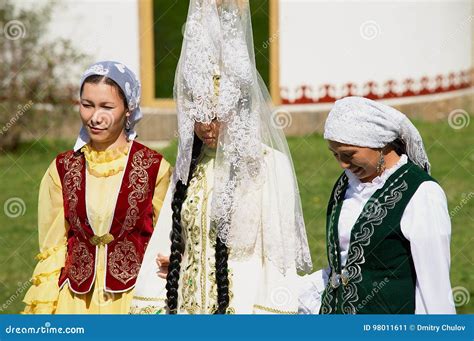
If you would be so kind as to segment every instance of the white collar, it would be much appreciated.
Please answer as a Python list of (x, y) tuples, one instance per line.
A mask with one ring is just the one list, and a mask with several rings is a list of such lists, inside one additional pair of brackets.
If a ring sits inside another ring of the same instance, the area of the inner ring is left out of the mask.
[(354, 188), (356, 191), (360, 191), (366, 188), (375, 186), (382, 187), (385, 183), (387, 179), (401, 167), (407, 163), (408, 159), (406, 155), (402, 154), (399, 160), (395, 165), (388, 169), (387, 169), (380, 175), (375, 178), (370, 182), (361, 182), (351, 171), (346, 169), (345, 173), (348, 177), (349, 182), (349, 186)]

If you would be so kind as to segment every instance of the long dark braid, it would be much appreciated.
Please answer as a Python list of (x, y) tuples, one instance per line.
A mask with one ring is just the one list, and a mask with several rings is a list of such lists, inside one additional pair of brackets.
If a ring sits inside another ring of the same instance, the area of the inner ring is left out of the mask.
[(216, 263), (216, 272), (217, 294), (217, 309), (215, 314), (226, 314), (230, 299), (229, 294), (228, 263), (228, 249), (226, 245), (221, 240), (217, 235), (215, 255)]
[(185, 247), (185, 242), (182, 235), (181, 216), (181, 211), (183, 203), (186, 197), (188, 186), (198, 162), (202, 147), (202, 142), (195, 134), (193, 144), (192, 157), (187, 184), (184, 184), (180, 181), (177, 182), (172, 202), (172, 219), (171, 246), (170, 262), (168, 268), (167, 282), (166, 286), (167, 292), (167, 305), (170, 314), (176, 314), (178, 307), (178, 291), (180, 272), (180, 266)]

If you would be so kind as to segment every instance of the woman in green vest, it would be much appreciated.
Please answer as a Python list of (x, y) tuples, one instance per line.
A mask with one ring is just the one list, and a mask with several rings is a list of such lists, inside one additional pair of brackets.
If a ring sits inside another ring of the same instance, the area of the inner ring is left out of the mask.
[(325, 123), (324, 137), (328, 142), (328, 147), (344, 171), (336, 182), (329, 201), (327, 213), (327, 248), (329, 268), (311, 274), (300, 299), (300, 312), (327, 314), (446, 314), (455, 313), (449, 276), (450, 264), (450, 243), (451, 227), (445, 194), (440, 186), (430, 175), (430, 165), (419, 132), (404, 114), (386, 105), (362, 97), (348, 97), (336, 102)]

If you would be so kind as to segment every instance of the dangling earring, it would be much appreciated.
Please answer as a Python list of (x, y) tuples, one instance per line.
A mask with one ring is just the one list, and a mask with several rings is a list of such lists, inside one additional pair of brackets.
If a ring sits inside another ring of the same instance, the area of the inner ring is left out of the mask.
[(382, 149), (380, 152), (380, 156), (379, 160), (377, 164), (377, 174), (381, 174), (385, 169), (385, 162), (384, 157)]
[(127, 133), (130, 132), (131, 128), (131, 123), (129, 119), (129, 117), (127, 117), (126, 120), (125, 125), (125, 129)]

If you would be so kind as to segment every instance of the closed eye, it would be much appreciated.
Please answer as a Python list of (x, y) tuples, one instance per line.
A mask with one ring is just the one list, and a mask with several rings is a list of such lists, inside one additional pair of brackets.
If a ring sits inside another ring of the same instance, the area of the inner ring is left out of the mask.
[(340, 159), (347, 162), (349, 161), (349, 163), (351, 159), (352, 160), (354, 153), (346, 154), (342, 153), (344, 154), (341, 154)]
[[(354, 152), (348, 153), (343, 153), (345, 152), (341, 153), (340, 152), (340, 156), (344, 157), (348, 157), (349, 158), (353, 157), (355, 153)], [(338, 156), (338, 153), (337, 153), (333, 151), (331, 151), (334, 156)]]

